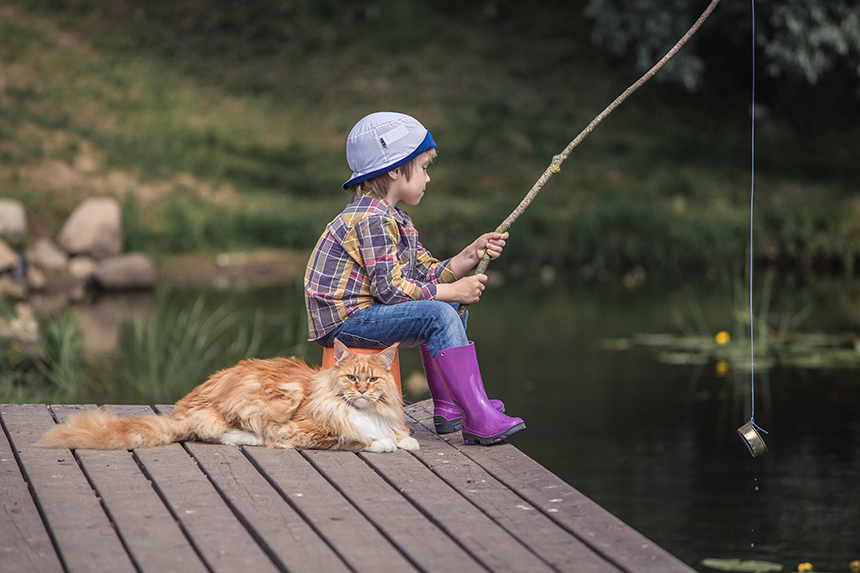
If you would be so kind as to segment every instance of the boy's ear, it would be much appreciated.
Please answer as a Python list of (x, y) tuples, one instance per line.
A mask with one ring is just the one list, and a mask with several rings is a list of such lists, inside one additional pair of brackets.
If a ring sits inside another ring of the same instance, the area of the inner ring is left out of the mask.
[(401, 168), (399, 167), (392, 170), (387, 173), (392, 180), (396, 180), (402, 175)]

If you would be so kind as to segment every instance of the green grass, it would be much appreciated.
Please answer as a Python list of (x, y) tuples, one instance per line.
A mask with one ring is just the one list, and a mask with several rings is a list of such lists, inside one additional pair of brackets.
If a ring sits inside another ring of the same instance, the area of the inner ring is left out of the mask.
[[(7, 71), (0, 93), (0, 179), (6, 195), (27, 199), (42, 226), (56, 230), (73, 206), (94, 187), (87, 182), (119, 172), (128, 174), (126, 187), (100, 186), (99, 191), (125, 196), (126, 247), (155, 254), (269, 246), (307, 250), (347, 199), (339, 185), (350, 175), (343, 156), (344, 137), (354, 122), (369, 111), (392, 109), (414, 114), (430, 127), (440, 147), (427, 196), (411, 213), (422, 233), (422, 242), (438, 256), (452, 255), (477, 234), (494, 228), (517, 204), (555, 155), (638, 75), (627, 63), (613, 60), (591, 46), (581, 3), (549, 2), (540, 9), (510, 3), (489, 16), (482, 5), (435, 5), (385, 1), (369, 4), (328, 1), (288, 4), (213, 0), (202, 12), (189, 0), (148, 2), (141, 6), (85, 1), (19, 0), (11, 16), (0, 20), (0, 60)], [(547, 264), (576, 273), (586, 268), (621, 275), (637, 265), (658, 274), (683, 277), (745, 256), (749, 202), (750, 154), (748, 87), (717, 83), (695, 95), (654, 81), (632, 96), (581, 144), (513, 229), (505, 259), (493, 267), (534, 271)], [(756, 249), (760, 259), (788, 271), (854, 275), (860, 259), (860, 225), (854, 205), (860, 163), (855, 159), (859, 126), (818, 134), (797, 134), (777, 111), (756, 127)], [(82, 156), (95, 166), (57, 193), (55, 179), (31, 175), (58, 161), (79, 174)], [(227, 189), (233, 194), (229, 201), (215, 200), (212, 192)]]

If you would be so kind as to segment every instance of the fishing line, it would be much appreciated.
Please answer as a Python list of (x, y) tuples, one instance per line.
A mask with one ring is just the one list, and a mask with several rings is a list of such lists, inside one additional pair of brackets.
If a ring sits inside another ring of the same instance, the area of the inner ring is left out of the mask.
[(754, 212), (755, 182), (755, 123), (756, 119), (755, 106), (755, 80), (756, 70), (755, 47), (755, 19), (754, 0), (751, 0), (752, 24), (752, 40), (751, 44), (752, 60), (752, 88), (750, 113), (751, 117), (751, 159), (749, 249), (749, 306), (750, 328), (750, 353), (751, 375), (750, 381), (751, 411), (749, 421), (738, 429), (738, 433), (745, 441), (752, 455), (757, 456), (767, 451), (766, 445), (758, 432), (769, 433), (755, 423), (755, 372), (754, 349), (754, 331), (753, 290), (753, 266), (754, 262), (753, 247)]

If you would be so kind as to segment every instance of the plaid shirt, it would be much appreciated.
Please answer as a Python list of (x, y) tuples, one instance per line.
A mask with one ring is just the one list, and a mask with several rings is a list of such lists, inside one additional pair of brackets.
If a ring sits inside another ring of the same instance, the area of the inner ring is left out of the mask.
[(394, 304), (411, 300), (432, 300), (436, 297), (436, 284), (452, 282), (457, 279), (449, 268), (450, 259), (439, 262), (418, 242), (418, 233), (407, 213), (391, 206), (374, 194), (368, 194), (357, 199), (348, 205), (343, 212), (328, 225), (311, 254), (305, 274), (305, 297), (309, 323), (309, 340), (316, 340), (326, 335), (346, 320), (352, 312), (378, 303)]

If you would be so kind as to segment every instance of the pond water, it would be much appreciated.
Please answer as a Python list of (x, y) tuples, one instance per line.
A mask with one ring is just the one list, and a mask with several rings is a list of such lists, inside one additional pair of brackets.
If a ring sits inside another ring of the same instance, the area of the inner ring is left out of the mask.
[[(562, 294), (553, 289), (516, 291), (505, 288), (491, 293), (473, 308), (469, 330), (479, 347), (484, 380), (508, 406), (510, 412), (525, 419), (529, 428), (512, 442), (575, 487), (694, 568), (707, 571), (699, 562), (705, 558), (760, 559), (782, 563), (787, 571), (796, 570), (798, 563), (811, 562), (817, 571), (847, 571), (849, 562), (860, 557), (860, 373), (856, 371), (777, 369), (756, 375), (757, 395), (756, 421), (767, 430), (768, 453), (754, 459), (735, 430), (749, 418), (750, 373), (730, 371), (721, 377), (713, 363), (685, 366), (662, 364), (650, 349), (606, 350), (606, 340), (641, 333), (680, 333), (679, 321), (695, 322), (691, 315), (700, 314), (713, 331), (731, 330), (734, 318), (732, 295), (647, 292), (585, 288)], [(860, 331), (860, 297), (796, 293), (777, 303), (788, 308), (811, 305), (813, 311), (803, 328)]]
[[(509, 413), (524, 418), (528, 427), (511, 442), (598, 503), (697, 570), (709, 571), (699, 563), (706, 558), (731, 558), (775, 561), (791, 572), (802, 562), (812, 562), (816, 571), (848, 571), (848, 562), (860, 558), (860, 505), (857, 494), (860, 477), (860, 371), (776, 368), (756, 374), (756, 422), (770, 433), (764, 437), (770, 451), (754, 459), (735, 431), (749, 418), (749, 372), (719, 372), (710, 361), (691, 366), (659, 362), (653, 349), (617, 343), (638, 333), (678, 333), (685, 330), (734, 331), (737, 315), (732, 288), (630, 290), (602, 285), (585, 287), (507, 285), (489, 290), (471, 310), (469, 335), (475, 341), (488, 393), (506, 402)], [(839, 288), (816, 293), (778, 288), (768, 311), (779, 318), (807, 310), (800, 331), (860, 332), (860, 296), (856, 288)], [(277, 314), (287, 307), (304, 308), (300, 291), (293, 285), (210, 295), (226, 304), (240, 304)], [(417, 349), (400, 353), (404, 379), (421, 368)], [(321, 350), (313, 344), (304, 353), (309, 362), (320, 362)], [(428, 397), (412, 390), (405, 397), (412, 402)]]
[(697, 564), (706, 557), (760, 559), (782, 563), (792, 572), (798, 563), (810, 561), (821, 571), (847, 571), (847, 564), (860, 554), (860, 507), (857, 485), (860, 474), (860, 429), (857, 422), (857, 388), (845, 388), (850, 372), (823, 376), (819, 373), (775, 372), (771, 375), (775, 393), (770, 414), (757, 416), (757, 421), (771, 433), (764, 437), (770, 451), (758, 458), (752, 458), (734, 430), (748, 419), (741, 415), (728, 416), (723, 382), (700, 378), (683, 368), (654, 365), (648, 357), (634, 358), (605, 357), (604, 361), (624, 363), (572, 376), (564, 382), (578, 385), (574, 390), (536, 390), (533, 396), (509, 399), (512, 411), (528, 420), (530, 430), (513, 442), (571, 484), (690, 565), (706, 571)]

